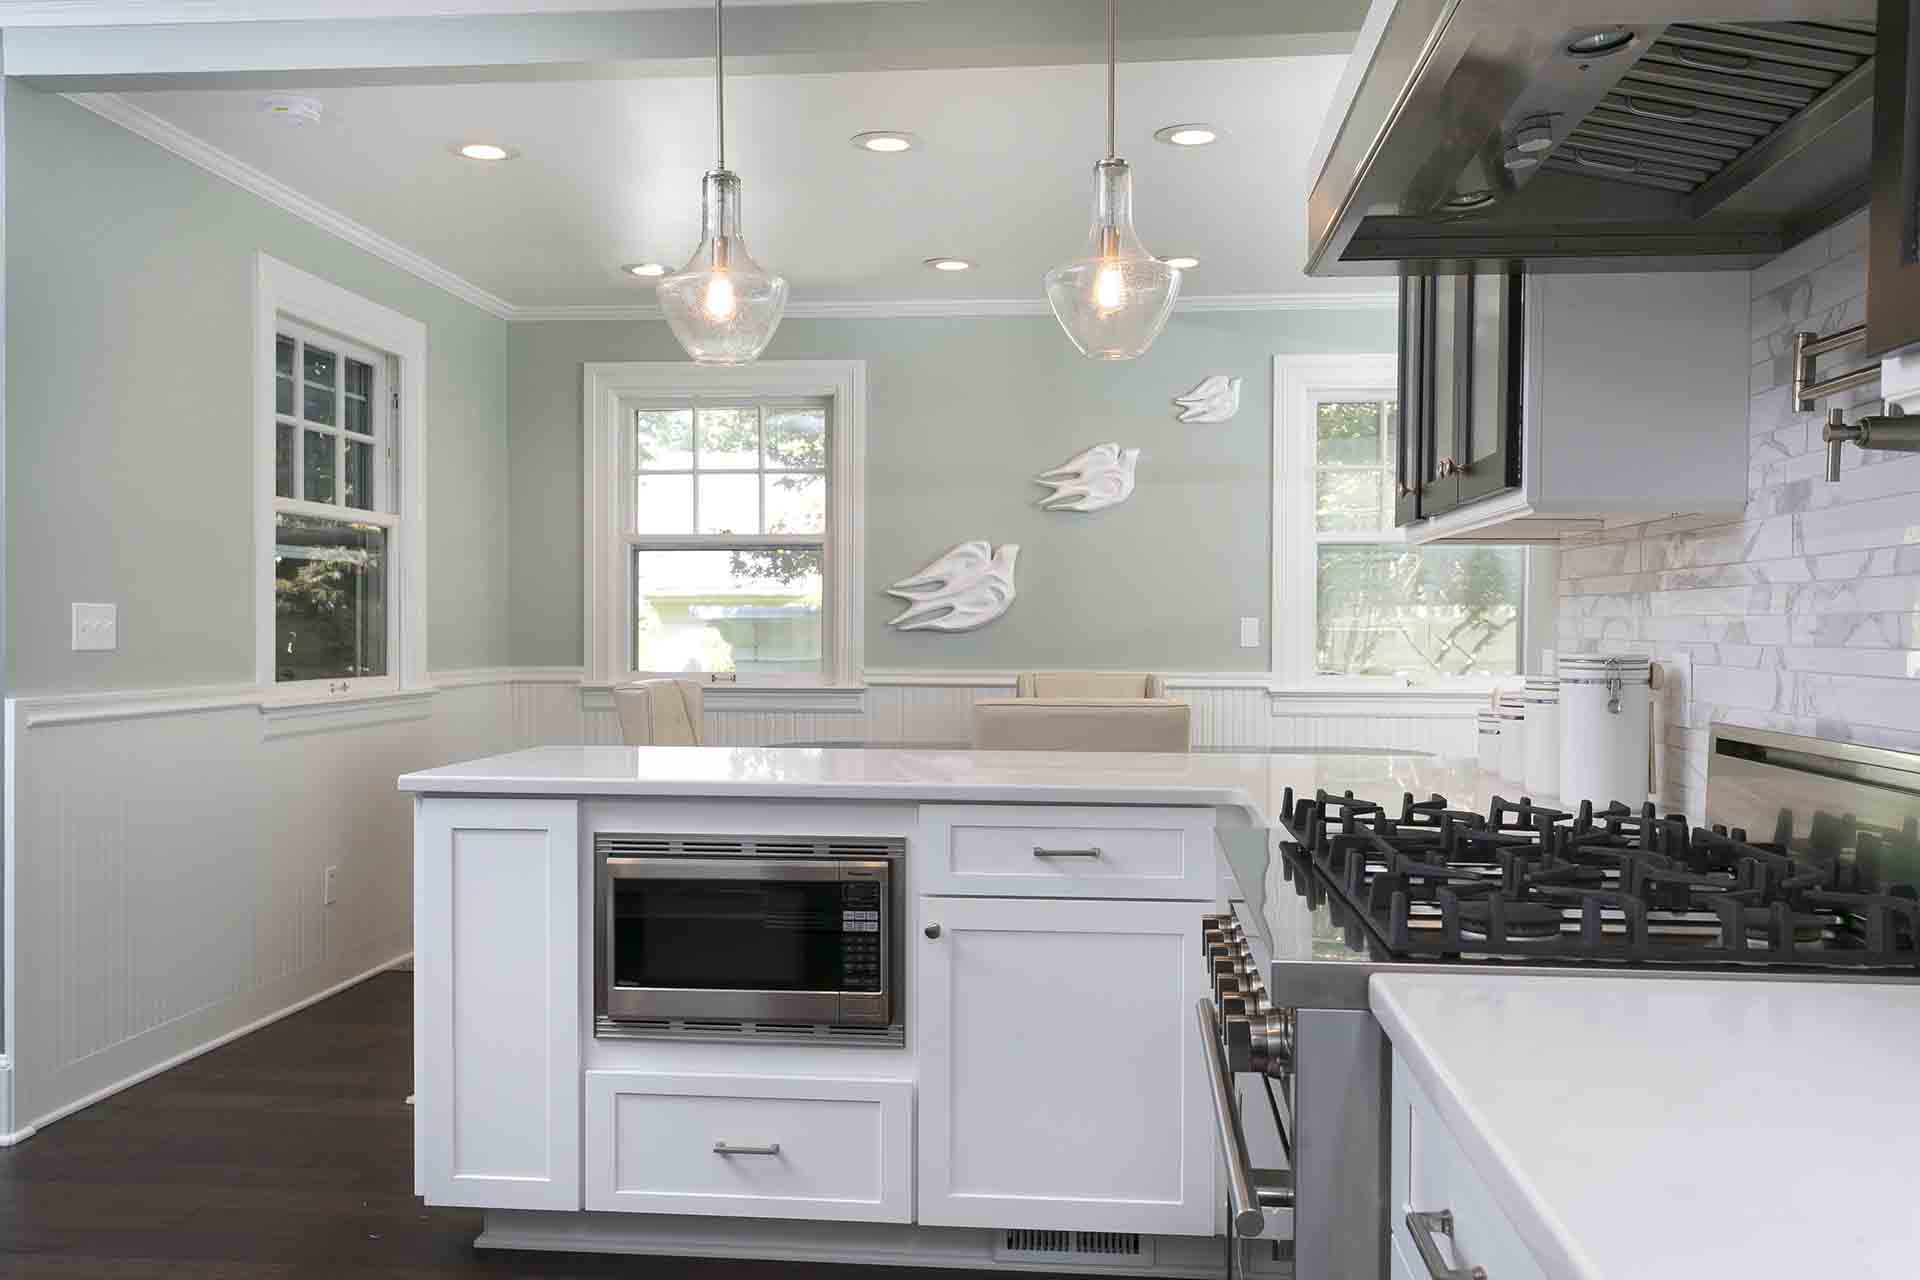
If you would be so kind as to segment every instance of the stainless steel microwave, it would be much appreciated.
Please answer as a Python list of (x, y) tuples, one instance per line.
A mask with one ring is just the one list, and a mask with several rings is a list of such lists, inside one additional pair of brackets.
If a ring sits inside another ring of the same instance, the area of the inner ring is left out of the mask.
[(593, 837), (597, 867), (596, 1028), (600, 1035), (841, 1037), (902, 1039), (897, 986), (896, 871), (905, 848), (901, 840), (658, 835), (602, 832)]

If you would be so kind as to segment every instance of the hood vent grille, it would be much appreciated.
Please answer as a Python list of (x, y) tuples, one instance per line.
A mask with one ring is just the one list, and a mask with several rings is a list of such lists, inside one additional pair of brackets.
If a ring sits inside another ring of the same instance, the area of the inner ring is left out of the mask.
[(1600, 103), (1565, 135), (1543, 163), (1547, 169), (1686, 194), (1695, 193), (1829, 96), (1870, 75), (1874, 29), (1871, 23), (1682, 23), (1669, 26)]

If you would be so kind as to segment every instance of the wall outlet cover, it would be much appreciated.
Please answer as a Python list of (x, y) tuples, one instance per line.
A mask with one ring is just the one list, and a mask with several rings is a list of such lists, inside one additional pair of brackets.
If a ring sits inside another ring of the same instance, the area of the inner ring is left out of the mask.
[(114, 651), (117, 647), (117, 606), (110, 603), (77, 603), (72, 604), (72, 650), (77, 651)]

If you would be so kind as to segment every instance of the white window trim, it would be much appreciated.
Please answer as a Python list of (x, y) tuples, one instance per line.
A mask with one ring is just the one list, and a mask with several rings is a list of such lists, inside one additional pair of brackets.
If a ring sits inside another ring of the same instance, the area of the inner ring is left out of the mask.
[[(1328, 676), (1318, 674), (1314, 657), (1317, 603), (1313, 425), (1315, 400), (1330, 395), (1398, 397), (1396, 355), (1395, 354), (1286, 355), (1274, 357), (1272, 539), (1272, 660), (1276, 693), (1323, 697), (1391, 698), (1424, 702), (1483, 698), (1499, 680), (1461, 677), (1412, 687), (1392, 677)], [(1528, 555), (1520, 612), (1519, 654), (1528, 655), (1533, 620), (1531, 605), (1541, 589), (1540, 563), (1551, 558)], [(1407, 541), (1405, 529), (1391, 529), (1362, 540), (1369, 542)]]
[[(628, 680), (626, 633), (631, 606), (623, 526), (626, 442), (633, 411), (648, 399), (723, 396), (762, 398), (823, 397), (829, 399), (829, 431), (826, 593), (829, 603), (824, 622), (825, 668), (816, 688), (858, 688), (862, 673), (866, 369), (864, 361), (763, 361), (735, 368), (704, 367), (684, 362), (586, 363), (583, 384), (584, 480), (586, 497), (584, 611), (585, 681), (606, 686)], [(788, 686), (750, 683), (738, 687), (766, 697)], [(735, 686), (721, 684), (716, 688), (724, 698)]]
[[(267, 705), (366, 699), (370, 695), (404, 695), (431, 688), (426, 665), (426, 528), (424, 427), (427, 333), (425, 325), (265, 254), (257, 254), (255, 272), (253, 378), (254, 520), (256, 682)], [(276, 683), (274, 586), (275, 446), (273, 433), (264, 429), (275, 417), (274, 357), (281, 315), (303, 324), (336, 333), (392, 356), (398, 361), (399, 410), (388, 428), (398, 456), (394, 511), (400, 526), (394, 537), (390, 608), (398, 628), (386, 678)]]

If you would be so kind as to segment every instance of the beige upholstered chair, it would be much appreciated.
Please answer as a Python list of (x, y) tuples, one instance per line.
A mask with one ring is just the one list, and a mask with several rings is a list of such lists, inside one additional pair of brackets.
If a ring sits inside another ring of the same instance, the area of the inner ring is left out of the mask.
[(670, 679), (653, 679), (615, 687), (613, 694), (625, 745), (702, 746), (703, 698), (702, 686), (693, 682)]
[(1068, 699), (1165, 699), (1168, 695), (1163, 677), (1149, 673), (1060, 671), (1022, 673), (1017, 676), (1016, 696), (1022, 698)]
[(973, 746), (985, 750), (1185, 752), (1190, 750), (1190, 705), (1166, 698), (1061, 698), (1015, 697), (978, 700), (974, 705)]

